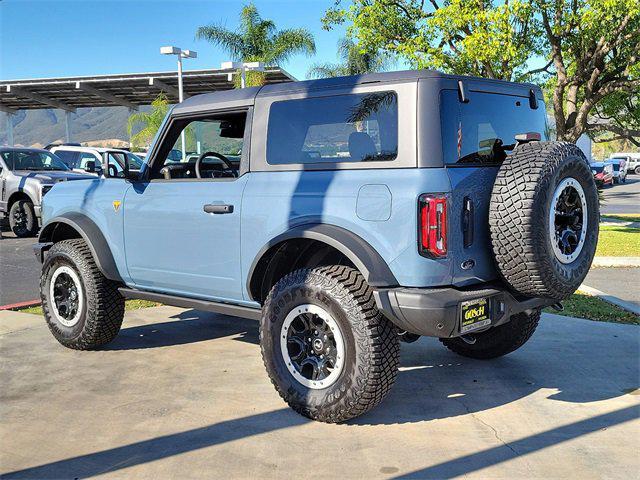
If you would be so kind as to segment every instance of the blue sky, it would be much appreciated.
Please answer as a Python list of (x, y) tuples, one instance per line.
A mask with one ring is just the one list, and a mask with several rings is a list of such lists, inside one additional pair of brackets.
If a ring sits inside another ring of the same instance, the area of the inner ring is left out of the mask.
[[(221, 22), (231, 29), (237, 25), (238, 12), (245, 2), (232, 0), (139, 0), (121, 1), (107, 0), (63, 1), (57, 0), (0, 0), (0, 80), (173, 70), (175, 66), (174, 58), (159, 55), (159, 46), (170, 44), (198, 51), (198, 59), (185, 61), (185, 69), (219, 68), (220, 62), (229, 59), (222, 51), (203, 41), (196, 41), (193, 36), (198, 26), (214, 22)], [(255, 0), (262, 17), (274, 20), (279, 29), (299, 27), (307, 28), (315, 35), (317, 54), (311, 59), (300, 54), (281, 66), (299, 79), (303, 79), (309, 66), (316, 62), (336, 61), (336, 42), (345, 33), (340, 29), (328, 32), (321, 30), (320, 19), (326, 8), (334, 4), (333, 0)]]

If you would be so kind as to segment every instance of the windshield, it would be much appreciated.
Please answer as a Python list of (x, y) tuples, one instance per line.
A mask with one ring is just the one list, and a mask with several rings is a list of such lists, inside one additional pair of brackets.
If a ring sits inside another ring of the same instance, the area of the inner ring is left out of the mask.
[(591, 166), (592, 170), (596, 173), (601, 173), (603, 171), (604, 167), (602, 166)]
[(70, 169), (56, 155), (49, 152), (36, 150), (28, 150), (17, 150), (2, 152), (2, 156), (9, 169), (13, 171), (18, 170), (41, 171), (67, 171)]

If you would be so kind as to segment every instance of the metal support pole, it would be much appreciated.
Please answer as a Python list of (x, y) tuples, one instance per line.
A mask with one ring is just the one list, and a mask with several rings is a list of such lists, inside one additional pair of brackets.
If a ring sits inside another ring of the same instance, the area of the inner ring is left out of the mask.
[[(128, 135), (128, 140), (129, 148), (130, 150), (132, 149), (131, 136), (132, 138), (132, 133), (131, 131)], [(128, 111), (130, 117), (133, 114), (134, 110), (135, 109), (129, 108)]]
[(13, 114), (7, 112), (6, 114), (7, 134), (7, 141), (8, 145), (12, 147), (16, 144), (14, 142), (13, 121)]
[[(182, 103), (183, 101), (183, 90), (182, 67), (182, 56), (181, 52), (178, 56), (178, 82), (179, 98), (179, 102)], [(182, 160), (184, 162), (186, 159), (186, 149), (185, 134), (184, 129), (181, 133)]]
[(65, 139), (66, 143), (70, 143), (71, 142), (71, 138), (70, 117), (70, 112), (65, 110)]
[(246, 82), (246, 70), (244, 64), (243, 64), (240, 70), (241, 70), (241, 88), (245, 88)]

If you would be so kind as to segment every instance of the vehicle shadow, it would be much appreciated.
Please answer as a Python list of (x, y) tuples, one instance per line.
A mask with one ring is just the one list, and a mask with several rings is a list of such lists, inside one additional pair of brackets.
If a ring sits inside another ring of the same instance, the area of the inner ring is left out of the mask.
[(258, 345), (258, 333), (256, 321), (194, 310), (187, 310), (170, 317), (175, 320), (159, 323), (154, 323), (130, 327), (124, 326), (114, 341), (104, 346), (101, 350), (135, 350), (165, 347), (208, 341), (233, 336), (235, 340)]
[(392, 424), (434, 420), (483, 411), (508, 404), (524, 397), (544, 391), (549, 400), (576, 403), (589, 403), (618, 397), (636, 391), (640, 386), (640, 346), (635, 332), (626, 332), (627, 326), (623, 326), (620, 335), (612, 334), (611, 325), (592, 324), (576, 325), (580, 320), (570, 322), (550, 321), (520, 350), (501, 358), (485, 361), (464, 358), (449, 351), (435, 339), (425, 338), (413, 344), (403, 344), (401, 351), (401, 366), (396, 385), (382, 404), (371, 412), (350, 422), (356, 425)]

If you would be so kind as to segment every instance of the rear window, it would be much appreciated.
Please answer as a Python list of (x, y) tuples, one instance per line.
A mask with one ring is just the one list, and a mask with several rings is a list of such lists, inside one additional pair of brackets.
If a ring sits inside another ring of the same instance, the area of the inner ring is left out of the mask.
[(473, 92), (468, 103), (459, 102), (458, 92), (454, 90), (443, 90), (441, 94), (441, 116), (443, 140), (443, 151), (445, 164), (500, 164), (510, 152), (509, 147), (515, 143), (515, 135), (534, 131), (540, 134), (542, 140), (548, 140), (548, 135), (544, 102), (538, 101), (538, 109), (531, 109), (528, 97)]
[(398, 148), (398, 114), (397, 97), (395, 92), (377, 92), (368, 94), (355, 94), (275, 102), (270, 106), (267, 142), (267, 163), (272, 164), (298, 164), (390, 161), (396, 159)]

